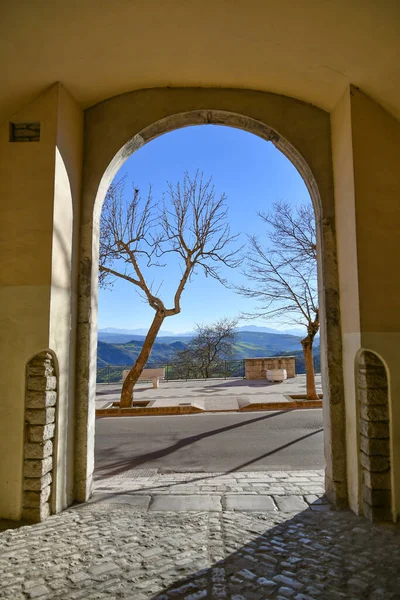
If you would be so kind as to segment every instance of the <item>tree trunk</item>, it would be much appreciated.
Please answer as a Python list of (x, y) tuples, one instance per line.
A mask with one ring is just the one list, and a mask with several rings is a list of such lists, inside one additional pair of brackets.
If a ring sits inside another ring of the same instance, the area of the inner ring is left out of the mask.
[(156, 312), (156, 313), (139, 355), (124, 382), (121, 393), (120, 404), (120, 408), (127, 408), (132, 406), (133, 396), (133, 389), (148, 360), (153, 346), (161, 326), (165, 318), (165, 312)]
[(316, 391), (312, 348), (313, 344), (313, 340), (308, 336), (300, 342), (302, 343), (306, 372), (306, 381), (307, 399), (312, 400), (318, 400), (319, 398)]

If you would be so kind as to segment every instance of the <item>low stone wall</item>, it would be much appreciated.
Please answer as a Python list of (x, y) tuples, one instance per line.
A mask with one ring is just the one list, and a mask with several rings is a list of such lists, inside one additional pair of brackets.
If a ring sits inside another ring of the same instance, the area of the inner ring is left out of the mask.
[(251, 380), (262, 379), (266, 379), (266, 371), (270, 369), (286, 369), (288, 378), (292, 378), (296, 376), (295, 367), (295, 356), (275, 356), (271, 357), (253, 358), (245, 359), (245, 378)]
[(50, 504), (52, 488), (53, 460), (53, 445), (55, 434), (55, 420), (57, 393), (57, 379), (53, 357), (51, 353), (45, 351), (38, 354), (30, 360), (27, 366), (27, 383), (25, 421), (24, 475), (23, 511), (22, 519), (36, 523), (42, 521), (48, 517), (51, 511)]

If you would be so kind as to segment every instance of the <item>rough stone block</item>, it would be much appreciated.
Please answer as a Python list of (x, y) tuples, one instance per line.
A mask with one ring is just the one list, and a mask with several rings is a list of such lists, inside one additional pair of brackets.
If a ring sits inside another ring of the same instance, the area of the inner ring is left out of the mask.
[(371, 456), (367, 455), (363, 452), (361, 452), (361, 463), (364, 468), (370, 471), (375, 472), (384, 472), (390, 468), (390, 457), (375, 456)]
[(49, 486), (52, 482), (52, 474), (49, 472), (44, 475), (44, 476), (36, 478), (24, 478), (24, 490), (39, 491)]
[(382, 472), (372, 472), (365, 470), (363, 472), (363, 481), (364, 485), (371, 489), (387, 490), (391, 488), (391, 482), (390, 471)]
[(45, 363), (49, 363), (52, 364), (53, 360), (53, 355), (49, 352), (44, 351), (34, 356), (29, 362), (29, 370), (31, 366), (39, 366)]
[(372, 507), (367, 503), (363, 501), (363, 508), (364, 516), (371, 522), (388, 521), (392, 521), (392, 516), (390, 507)]
[(36, 508), (23, 508), (22, 519), (31, 522), (40, 522), (44, 520), (49, 517), (50, 513), (50, 505), (46, 502)]
[(29, 377), (46, 377), (54, 375), (54, 368), (50, 360), (46, 360), (41, 363), (43, 364), (35, 365), (29, 365)]
[(293, 495), (288, 495), (284, 496), (275, 496), (274, 498), (279, 510), (283, 512), (299, 512), (305, 510), (309, 508), (308, 504), (304, 501), (302, 497)]
[(359, 388), (368, 389), (387, 389), (387, 380), (386, 373), (383, 367), (375, 369), (367, 368), (369, 369), (359, 368), (358, 386)]
[(363, 500), (371, 506), (376, 507), (391, 507), (391, 491), (387, 490), (371, 489), (363, 485)]
[(48, 457), (42, 460), (24, 460), (24, 477), (30, 478), (41, 477), (50, 471), (51, 471), (53, 465), (53, 461), (52, 457)]
[(23, 504), (24, 508), (36, 508), (49, 500), (51, 493), (51, 487), (50, 485), (39, 491), (31, 491), (25, 490), (23, 497)]
[(378, 405), (387, 405), (388, 401), (388, 387), (378, 389), (370, 388), (360, 388), (359, 386), (358, 394), (361, 404)]
[(57, 380), (56, 376), (50, 376), (46, 377), (28, 377), (28, 390), (36, 391), (51, 390), (56, 390)]
[(31, 443), (27, 442), (24, 447), (24, 455), (25, 459), (42, 459), (52, 455), (53, 449), (53, 444), (51, 440), (47, 440), (46, 442), (35, 443)]
[(30, 409), (26, 410), (25, 417), (27, 423), (33, 425), (45, 425), (53, 423), (55, 420), (55, 408), (49, 408), (45, 409)]
[(29, 391), (27, 398), (26, 407), (29, 409), (41, 409), (53, 406), (55, 406), (57, 398), (57, 393), (54, 391)]
[(387, 404), (385, 405), (380, 405), (360, 404), (360, 410), (361, 418), (366, 420), (375, 421), (389, 421), (389, 413)]
[(370, 455), (386, 456), (390, 456), (390, 447), (388, 439), (382, 439), (368, 438), (361, 435), (360, 438), (360, 445), (361, 449), (365, 454)]
[(55, 433), (55, 424), (49, 424), (47, 425), (40, 425), (32, 426), (28, 427), (28, 440), (31, 442), (40, 442), (48, 440), (53, 438)]
[(26, 490), (24, 493), (23, 503), (25, 508), (35, 508), (48, 501), (50, 497), (51, 493), (51, 485), (48, 486), (39, 491), (35, 492), (31, 490)]
[(360, 419), (360, 433), (365, 437), (377, 438), (382, 439), (389, 437), (389, 426), (388, 422), (381, 421), (377, 422), (372, 421), (368, 421), (364, 419)]

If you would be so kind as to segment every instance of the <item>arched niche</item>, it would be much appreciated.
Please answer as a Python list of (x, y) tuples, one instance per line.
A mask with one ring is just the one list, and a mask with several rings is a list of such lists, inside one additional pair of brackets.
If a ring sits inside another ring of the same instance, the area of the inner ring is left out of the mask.
[(340, 319), (330, 129), (329, 114), (306, 103), (280, 95), (245, 90), (192, 88), (158, 88), (131, 92), (114, 97), (87, 110), (85, 114), (85, 144), (82, 201), (77, 350), (77, 370), (75, 487), (76, 498), (83, 501), (90, 495), (94, 457), (94, 418), (96, 345), (97, 341), (97, 299), (99, 224), (102, 205), (108, 186), (124, 161), (136, 150), (156, 137), (181, 127), (203, 124), (219, 124), (242, 129), (271, 142), (284, 153), (299, 171), (311, 195), (316, 215), (318, 243), (318, 270), (321, 331), (322, 365), (324, 388), (324, 416), (326, 471), (326, 492), (337, 506), (345, 506), (347, 501), (345, 424)]
[(44, 520), (53, 512), (54, 494), (55, 451), (56, 429), (56, 410), (58, 387), (58, 373), (56, 357), (51, 350), (43, 350), (35, 355), (26, 364), (26, 395), (25, 410), (23, 484), (22, 519), (31, 522), (39, 522)]
[(361, 350), (356, 357), (356, 373), (359, 421), (359, 452), (361, 471), (361, 485), (363, 513), (371, 521), (390, 521), (393, 517), (392, 488), (392, 479), (389, 392), (389, 381), (386, 367), (383, 361), (376, 353), (369, 350)]

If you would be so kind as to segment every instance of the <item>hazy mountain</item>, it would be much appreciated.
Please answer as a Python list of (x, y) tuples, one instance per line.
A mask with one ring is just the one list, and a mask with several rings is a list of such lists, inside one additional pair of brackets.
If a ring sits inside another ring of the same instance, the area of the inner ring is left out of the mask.
[[(258, 332), (273, 333), (277, 334), (281, 333), (281, 331), (276, 329), (260, 326), (250, 325), (246, 326), (243, 326), (237, 327), (238, 332), (239, 331)], [(282, 333), (287, 333), (284, 331), (282, 331)]]
[[(122, 329), (109, 327), (105, 328), (99, 329), (99, 334), (118, 334), (116, 335), (123, 334), (129, 334), (133, 335), (146, 336), (148, 329), (143, 328), (135, 329)], [(161, 330), (158, 335), (159, 337), (168, 336), (172, 336), (177, 335), (173, 332)]]
[[(99, 329), (98, 334), (98, 339), (103, 342), (121, 344), (134, 340), (138, 341), (143, 340), (146, 335), (148, 330), (143, 328), (135, 329), (120, 329), (111, 327)], [(279, 330), (267, 327), (253, 325), (239, 326), (236, 330), (240, 333), (268, 333), (282, 336), (287, 335), (298, 337), (303, 337), (306, 333), (305, 329), (297, 328), (283, 330)], [(157, 339), (162, 338), (164, 343), (171, 343), (174, 341), (186, 341), (195, 335), (194, 331), (190, 332), (178, 333), (167, 331), (161, 331), (158, 335)]]

